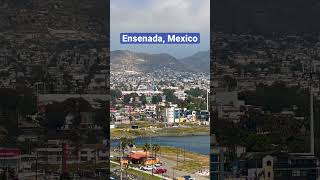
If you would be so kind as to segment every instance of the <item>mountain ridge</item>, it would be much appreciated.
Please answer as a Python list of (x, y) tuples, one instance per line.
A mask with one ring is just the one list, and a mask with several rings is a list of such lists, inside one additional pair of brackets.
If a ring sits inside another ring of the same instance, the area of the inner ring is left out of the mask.
[[(155, 70), (164, 68), (165, 69), (170, 69), (176, 71), (181, 71), (202, 72), (209, 72), (209, 51), (200, 51), (190, 56), (183, 58), (179, 59), (167, 53), (158, 53), (152, 54), (139, 52), (135, 52), (127, 50), (115, 50), (110, 52), (110, 61), (111, 69), (118, 70), (130, 70), (137, 71), (150, 72)], [(205, 68), (201, 68), (204, 62), (208, 64)], [(196, 60), (200, 58), (200, 61)]]

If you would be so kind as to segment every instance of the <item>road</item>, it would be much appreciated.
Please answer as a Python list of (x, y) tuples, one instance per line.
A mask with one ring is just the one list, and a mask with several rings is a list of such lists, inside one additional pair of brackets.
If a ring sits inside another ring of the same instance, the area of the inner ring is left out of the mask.
[(177, 164), (176, 161), (168, 160), (170, 159), (160, 158), (161, 162), (165, 162), (163, 166), (163, 168), (165, 168), (167, 169), (167, 173), (164, 175), (172, 179), (176, 178), (174, 177), (179, 177), (189, 175), (197, 180), (208, 180), (208, 178), (203, 177), (196, 174), (192, 174), (187, 172), (180, 171), (173, 169), (175, 168)]
[[(175, 177), (179, 177), (189, 175), (197, 180), (207, 180), (210, 178), (204, 177), (199, 175), (186, 172), (175, 170), (176, 165), (176, 161), (171, 160), (163, 157), (164, 156), (160, 156), (157, 158), (160, 158), (160, 162), (162, 162), (165, 164), (161, 167), (167, 169), (167, 173), (163, 174), (163, 176), (156, 175), (156, 176), (161, 177), (165, 177), (169, 179), (174, 179)], [(137, 168), (131, 168), (148, 174), (152, 174), (151, 172), (143, 171)], [(117, 156), (117, 153), (111, 152), (113, 155)], [(119, 166), (119, 163), (115, 162), (113, 163), (117, 163)]]
[[(139, 168), (130, 167), (128, 168), (133, 169), (137, 171), (141, 171), (140, 172), (152, 175), (152, 172), (140, 170)], [(165, 177), (157, 174), (153, 174), (153, 176), (159, 177), (165, 180), (173, 180), (171, 178)], [(112, 161), (109, 162), (116, 164), (120, 166), (120, 163)]]

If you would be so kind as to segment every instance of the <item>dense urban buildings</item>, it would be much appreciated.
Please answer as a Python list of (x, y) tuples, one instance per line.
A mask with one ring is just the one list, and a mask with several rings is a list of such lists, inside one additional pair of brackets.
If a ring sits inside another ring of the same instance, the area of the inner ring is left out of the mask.
[(109, 163), (108, 130), (107, 117), (108, 105), (108, 95), (109, 71), (107, 38), (108, 30), (108, 3), (96, 1), (87, 2), (83, 1), (62, 1), (56, 0), (48, 2), (42, 1), (5, 1), (0, 1), (0, 41), (1, 45), (0, 52), (0, 97), (1, 101), (0, 114), (0, 171), (1, 179), (41, 179), (45, 177), (52, 178), (68, 178), (81, 176), (89, 178), (98, 175), (97, 171), (106, 175)]
[[(218, 33), (214, 35), (215, 51), (211, 83), (211, 106), (213, 115), (211, 131), (216, 136), (215, 143), (210, 146), (213, 150), (211, 160), (215, 159), (220, 163), (224, 163), (223, 167), (211, 166), (211, 172), (217, 174), (216, 179), (240, 178), (263, 179), (317, 179), (319, 175), (318, 163), (319, 165), (318, 147), (317, 143), (319, 134), (318, 119), (319, 114), (318, 110), (319, 82), (319, 56), (318, 41), (308, 36), (292, 35), (266, 36), (262, 35)], [(219, 157), (224, 157), (223, 161), (218, 161)]]
[[(209, 83), (209, 72), (205, 70), (207, 68), (196, 68), (190, 63), (184, 59), (177, 59), (168, 54), (156, 54), (138, 53), (130, 51), (117, 50), (111, 52), (111, 74), (110, 78), (111, 98), (110, 110), (111, 148), (111, 163), (115, 164), (120, 161), (125, 167), (130, 168), (136, 166), (145, 171), (151, 171), (171, 179), (188, 175), (197, 179), (209, 179), (209, 161), (208, 154), (197, 154), (197, 158), (190, 156), (194, 150), (189, 144), (196, 143), (191, 146), (199, 146), (203, 145), (204, 149), (209, 149), (209, 145), (202, 142), (192, 142), (192, 137), (197, 135), (201, 138), (207, 138), (209, 133), (210, 118), (208, 109)], [(195, 61), (199, 60), (200, 55), (208, 65), (209, 61), (209, 52), (205, 51), (197, 53), (197, 58), (194, 56), (189, 57)], [(176, 143), (170, 145), (170, 139)], [(162, 137), (163, 139), (162, 143), (158, 139)], [(180, 140), (173, 140), (180, 136)], [(119, 150), (124, 152), (119, 154)], [(177, 161), (172, 161), (174, 157)]]

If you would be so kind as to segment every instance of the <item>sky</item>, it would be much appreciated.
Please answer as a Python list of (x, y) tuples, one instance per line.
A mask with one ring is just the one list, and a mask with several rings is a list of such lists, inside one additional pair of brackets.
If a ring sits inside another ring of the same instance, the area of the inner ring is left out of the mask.
[[(154, 53), (167, 53), (179, 58), (187, 57), (200, 51), (206, 51), (210, 49), (209, 45), (210, 37), (210, 0), (110, 0), (111, 10), (110, 19), (111, 23), (110, 32), (110, 46), (111, 50), (129, 50), (137, 52)], [(138, 44), (120, 44), (120, 32), (199, 32), (201, 37), (200, 40), (200, 44), (151, 44), (146, 45)]]

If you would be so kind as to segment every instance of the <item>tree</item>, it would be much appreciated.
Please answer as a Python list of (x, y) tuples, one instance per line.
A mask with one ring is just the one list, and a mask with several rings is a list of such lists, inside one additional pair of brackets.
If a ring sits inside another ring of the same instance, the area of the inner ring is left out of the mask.
[(128, 138), (127, 141), (128, 146), (131, 148), (132, 148), (135, 143), (134, 139), (132, 138)]
[(140, 100), (144, 106), (147, 102), (146, 99), (146, 97), (143, 93), (140, 97)]
[(153, 151), (155, 155), (155, 159), (157, 156), (157, 152), (161, 151), (160, 150), (160, 145), (156, 144), (153, 144), (152, 147), (152, 151)]
[(203, 89), (201, 89), (197, 87), (198, 88), (193, 88), (189, 90), (186, 90), (185, 93), (191, 96), (196, 97), (204, 97), (205, 99), (207, 91)]
[(117, 89), (111, 89), (110, 92), (111, 100), (113, 101), (121, 97), (122, 95), (121, 91)]
[(125, 148), (127, 148), (129, 145), (130, 149), (134, 144), (134, 142), (135, 144), (134, 139), (130, 138), (122, 137), (120, 138), (121, 148), (121, 149), (124, 156), (124, 152)]
[(153, 104), (157, 104), (162, 101), (162, 97), (159, 95), (154, 96), (152, 98), (152, 102)]
[(129, 103), (131, 98), (133, 98), (133, 99), (139, 95), (135, 93), (131, 93), (131, 94), (124, 95), (123, 100), (124, 103), (127, 104)]
[(296, 113), (297, 116), (308, 116), (309, 112), (308, 108), (309, 106), (309, 93), (305, 90), (299, 87), (288, 87), (284, 82), (278, 81), (271, 85), (272, 86), (261, 84), (257, 85), (256, 91), (244, 91), (239, 94), (239, 99), (245, 100), (246, 104), (263, 107), (265, 111), (266, 110), (275, 113), (279, 113), (285, 108), (289, 108), (293, 105), (296, 105), (298, 107)]
[(128, 145), (128, 139), (125, 137), (121, 137), (119, 143), (120, 141), (120, 150), (121, 150), (123, 155), (124, 155), (124, 151), (125, 149)]
[(145, 152), (146, 152), (146, 156), (148, 157), (148, 151), (150, 151), (151, 147), (151, 145), (149, 143), (145, 143), (143, 147), (142, 147)]
[(174, 94), (175, 91), (170, 89), (164, 89), (163, 92), (164, 96), (165, 94), (166, 100), (166, 101), (171, 102), (176, 104), (178, 103), (178, 99)]

